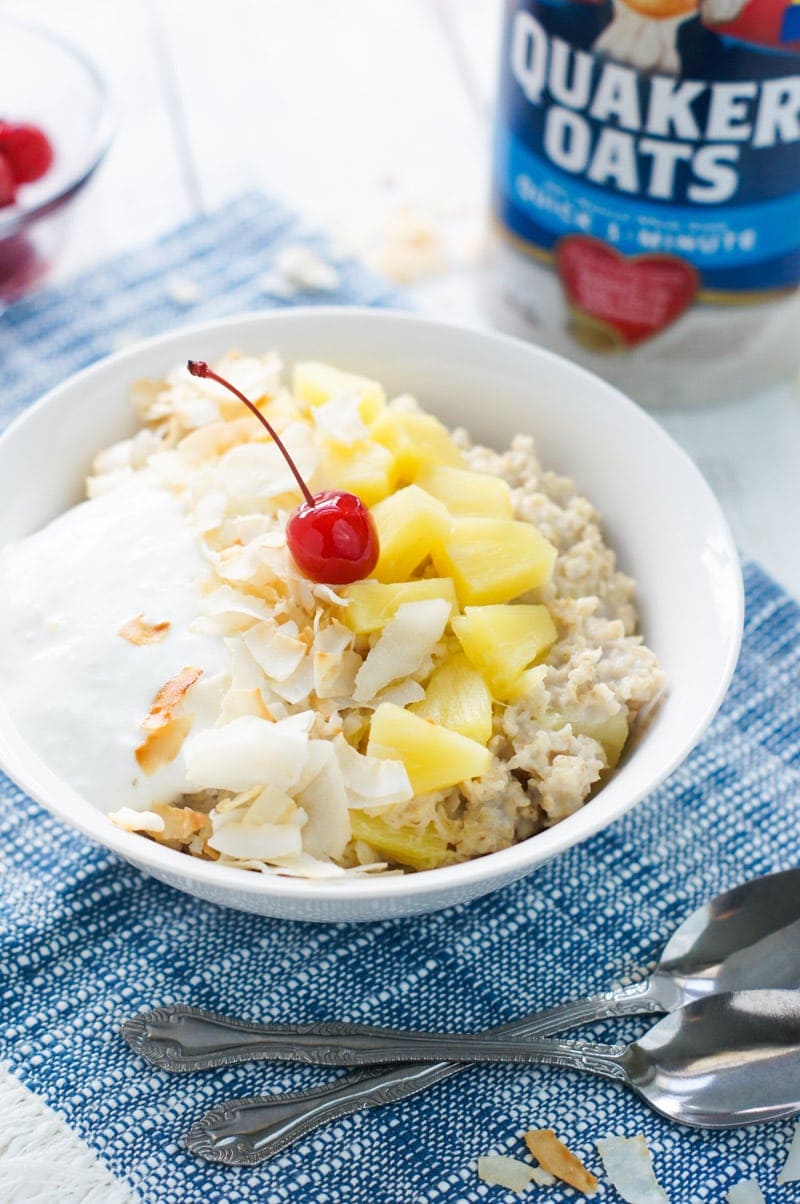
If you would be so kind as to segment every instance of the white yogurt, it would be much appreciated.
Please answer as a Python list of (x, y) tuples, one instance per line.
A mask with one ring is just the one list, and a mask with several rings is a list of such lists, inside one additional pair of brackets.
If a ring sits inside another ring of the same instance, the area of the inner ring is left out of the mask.
[[(0, 551), (0, 692), (21, 734), (44, 761), (90, 802), (106, 812), (127, 806), (142, 810), (154, 802), (168, 802), (187, 787), (183, 754), (148, 777), (141, 772), (133, 751), (144, 739), (141, 725), (159, 688), (185, 666), (201, 667), (203, 675), (186, 697), (187, 709), (195, 713), (193, 733), (213, 724), (228, 657), (221, 638), (193, 634), (188, 628), (199, 612), (198, 583), (208, 570), (195, 538), (174, 496), (141, 477), (66, 512), (36, 534)], [(120, 627), (141, 613), (149, 623), (170, 622), (165, 640), (140, 647), (119, 636)]]

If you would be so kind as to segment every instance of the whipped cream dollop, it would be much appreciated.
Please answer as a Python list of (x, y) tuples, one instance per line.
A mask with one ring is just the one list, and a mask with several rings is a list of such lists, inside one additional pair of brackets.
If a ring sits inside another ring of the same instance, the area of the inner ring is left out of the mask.
[[(0, 550), (0, 692), (22, 736), (42, 759), (90, 802), (107, 813), (124, 806), (140, 809), (155, 802), (168, 802), (188, 789), (184, 751), (149, 775), (142, 772), (134, 754), (144, 737), (141, 726), (161, 686), (189, 665), (204, 671), (186, 698), (194, 734), (214, 725), (228, 658), (222, 638), (190, 630), (200, 604), (199, 584), (209, 572), (195, 533), (184, 517), (181, 502), (142, 473), (131, 481), (65, 512), (36, 534)], [(141, 614), (151, 624), (170, 623), (162, 639), (151, 644), (133, 644), (119, 630)]]

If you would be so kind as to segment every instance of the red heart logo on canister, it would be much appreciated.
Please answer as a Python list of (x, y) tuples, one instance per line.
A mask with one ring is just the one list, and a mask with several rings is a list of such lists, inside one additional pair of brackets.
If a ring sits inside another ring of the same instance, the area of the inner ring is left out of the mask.
[(572, 332), (581, 342), (590, 343), (595, 350), (619, 350), (636, 345), (652, 337), (676, 321), (692, 304), (698, 289), (698, 276), (693, 266), (680, 258), (664, 254), (645, 254), (627, 257), (600, 241), (583, 235), (569, 235), (558, 243), (556, 254), (558, 272), (573, 313)]

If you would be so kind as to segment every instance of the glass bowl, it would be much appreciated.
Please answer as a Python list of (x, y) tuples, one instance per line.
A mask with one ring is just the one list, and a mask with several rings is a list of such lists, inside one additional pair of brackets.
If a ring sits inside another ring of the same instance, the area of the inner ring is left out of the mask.
[(73, 203), (102, 160), (111, 140), (113, 126), (106, 86), (96, 67), (81, 51), (52, 31), (0, 14), (0, 119), (38, 124), (54, 146), (54, 163), (40, 180), (21, 186), (15, 204), (0, 208), (0, 311), (42, 281), (54, 262), (66, 234)]

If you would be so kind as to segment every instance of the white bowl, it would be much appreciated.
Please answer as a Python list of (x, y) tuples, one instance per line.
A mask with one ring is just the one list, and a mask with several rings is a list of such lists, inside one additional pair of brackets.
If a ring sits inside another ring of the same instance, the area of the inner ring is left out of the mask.
[(718, 503), (693, 463), (649, 416), (604, 381), (543, 349), (507, 338), (389, 312), (317, 308), (253, 314), (194, 326), (149, 341), (107, 359), (60, 384), (12, 425), (0, 441), (0, 545), (26, 536), (81, 498), (83, 481), (95, 451), (133, 431), (134, 421), (126, 399), (132, 379), (159, 376), (189, 357), (212, 359), (235, 347), (249, 353), (277, 348), (287, 361), (311, 357), (379, 378), (391, 392), (410, 392), (448, 425), (464, 424), (478, 440), (502, 449), (516, 432), (534, 433), (544, 464), (573, 477), (600, 512), (621, 567), (636, 578), (643, 633), (667, 673), (669, 688), (652, 722), (607, 783), (587, 805), (556, 826), (506, 850), (459, 865), (409, 875), (324, 882), (268, 877), (195, 859), (116, 828), (45, 766), (20, 737), (5, 711), (0, 709), (0, 764), (18, 784), (53, 813), (161, 881), (214, 902), (266, 915), (316, 921), (375, 920), (435, 910), (483, 895), (517, 879), (614, 821), (652, 790), (685, 758), (719, 708), (737, 660), (743, 616), (743, 590), (736, 549)]

